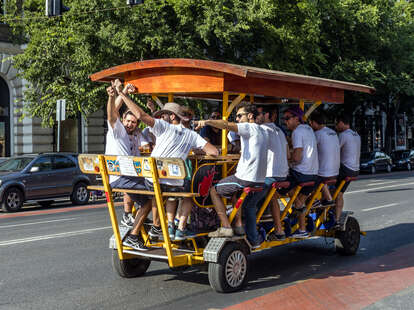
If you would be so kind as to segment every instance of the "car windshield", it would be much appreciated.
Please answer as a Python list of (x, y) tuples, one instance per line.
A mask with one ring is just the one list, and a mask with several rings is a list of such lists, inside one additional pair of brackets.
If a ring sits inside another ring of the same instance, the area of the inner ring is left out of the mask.
[(396, 151), (398, 152), (393, 152), (392, 154), (392, 158), (395, 159), (403, 159), (408, 157), (410, 153), (409, 151)]
[(12, 158), (0, 163), (0, 171), (19, 171), (25, 168), (33, 159), (32, 157), (21, 157), (17, 158)]
[(371, 160), (373, 157), (373, 153), (369, 152), (363, 152), (362, 154), (361, 152), (360, 160), (364, 161)]

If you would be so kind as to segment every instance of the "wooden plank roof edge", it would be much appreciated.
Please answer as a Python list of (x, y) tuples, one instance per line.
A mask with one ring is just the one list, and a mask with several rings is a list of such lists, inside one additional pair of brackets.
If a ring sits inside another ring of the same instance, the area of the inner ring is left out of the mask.
[(206, 60), (183, 58), (166, 58), (164, 59), (156, 59), (139, 61), (112, 67), (90, 75), (91, 81), (109, 81), (109, 78), (121, 78), (123, 73), (137, 70), (141, 70), (155, 68), (189, 68), (209, 70), (238, 76), (243, 78), (252, 77), (275, 80), (280, 80), (295, 83), (309, 84), (318, 86), (363, 92), (371, 94), (375, 93), (375, 88), (360, 84), (311, 76), (297, 74), (267, 69)]

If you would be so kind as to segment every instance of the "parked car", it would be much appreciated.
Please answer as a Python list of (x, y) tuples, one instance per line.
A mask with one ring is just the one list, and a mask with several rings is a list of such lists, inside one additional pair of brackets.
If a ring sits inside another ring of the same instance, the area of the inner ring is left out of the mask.
[(371, 174), (375, 174), (376, 172), (381, 170), (389, 172), (393, 171), (392, 170), (392, 158), (383, 152), (378, 151), (374, 151), (372, 152), (365, 152), (361, 153), (360, 162), (360, 170), (370, 172)]
[(54, 198), (69, 197), (73, 204), (86, 204), (89, 199), (89, 192), (86, 187), (92, 182), (89, 176), (82, 174), (78, 166), (77, 154), (71, 153), (44, 153), (40, 154), (25, 155), (14, 157), (0, 163), (0, 196), (1, 206), (4, 211), (9, 212), (20, 210), (24, 202), (29, 201), (36, 201), (43, 206), (47, 206), (51, 204)]
[(400, 151), (393, 151), (391, 155), (391, 157), (393, 161), (394, 168), (399, 169), (407, 169), (409, 172), (414, 166), (414, 150), (402, 150)]

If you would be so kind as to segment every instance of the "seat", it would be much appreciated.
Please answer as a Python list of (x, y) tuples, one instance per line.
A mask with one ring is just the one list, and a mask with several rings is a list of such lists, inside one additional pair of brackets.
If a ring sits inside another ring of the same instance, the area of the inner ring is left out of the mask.
[(284, 188), (289, 188), (290, 184), (290, 182), (288, 181), (284, 181), (280, 182), (274, 182), (272, 185), (272, 187), (277, 189)]
[(299, 186), (303, 187), (301, 188), (305, 187), (314, 186), (315, 182), (314, 181), (310, 181), (308, 182), (304, 182), (299, 184)]
[(353, 177), (349, 176), (345, 178), (345, 181), (348, 182), (354, 181), (358, 179), (358, 177)]
[(246, 187), (242, 189), (244, 190), (243, 191), (247, 194), (248, 194), (252, 192), (259, 192), (263, 190), (263, 187)]
[(337, 180), (336, 178), (331, 178), (333, 179), (328, 179), (323, 181), (324, 184), (327, 185), (332, 185), (336, 184)]

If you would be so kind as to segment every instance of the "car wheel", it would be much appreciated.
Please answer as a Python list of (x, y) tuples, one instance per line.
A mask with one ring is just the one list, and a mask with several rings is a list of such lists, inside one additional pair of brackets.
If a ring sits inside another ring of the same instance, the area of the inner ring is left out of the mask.
[(70, 198), (73, 204), (80, 205), (86, 204), (89, 200), (90, 193), (89, 192), (87, 189), (87, 185), (85, 183), (81, 182), (80, 182), (75, 185), (72, 193)]
[(392, 166), (388, 164), (387, 167), (387, 169), (386, 169), (389, 174), (392, 170)]
[(46, 201), (40, 201), (36, 202), (41, 206), (44, 207), (48, 207), (55, 202), (52, 200), (48, 200)]
[(15, 212), (20, 210), (23, 204), (24, 198), (22, 191), (17, 188), (10, 188), (5, 192), (2, 204), (2, 209), (6, 212)]
[(408, 163), (407, 166), (407, 170), (410, 171), (411, 171), (412, 167), (411, 168), (411, 163)]
[(372, 174), (375, 174), (376, 173), (376, 169), (375, 166), (372, 166), (370, 170), (371, 175)]

